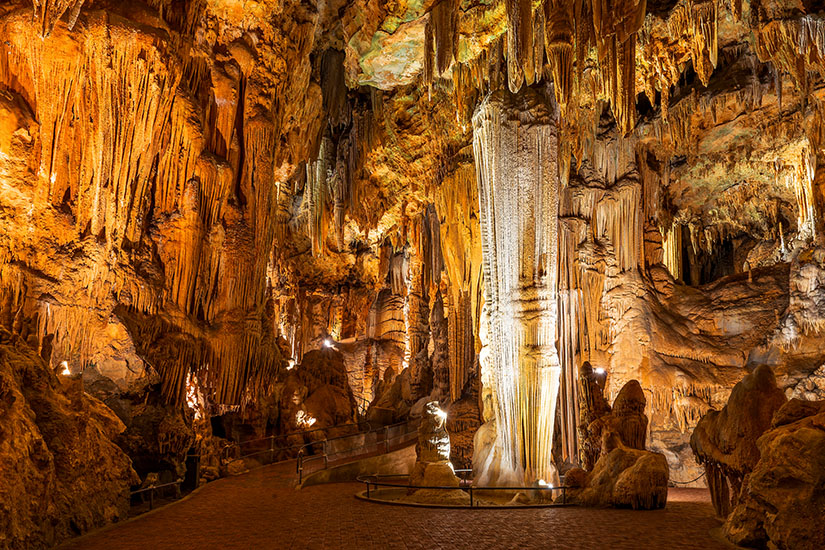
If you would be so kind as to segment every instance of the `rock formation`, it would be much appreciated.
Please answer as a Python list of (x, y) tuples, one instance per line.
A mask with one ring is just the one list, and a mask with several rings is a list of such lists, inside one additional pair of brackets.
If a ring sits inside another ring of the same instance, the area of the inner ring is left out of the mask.
[(691, 447), (699, 462), (704, 465), (714, 505), (719, 516), (727, 517), (733, 507), (739, 502), (743, 478), (754, 468), (760, 457), (757, 440), (770, 426), (773, 414), (787, 402), (783, 392), (777, 387), (774, 373), (768, 366), (760, 365), (751, 373), (747, 375), (734, 387), (727, 404), (720, 411), (710, 410), (698, 423), (691, 437)]
[[(301, 442), (312, 429), (365, 419), (376, 425), (403, 421), (437, 399), (456, 421), (454, 454), (475, 464), (480, 483), (534, 482), (577, 464), (593, 469), (602, 457), (600, 436), (612, 414), (640, 420), (620, 435), (626, 448), (641, 444), (665, 455), (673, 481), (704, 484), (689, 447), (690, 434), (709, 409), (721, 409), (744, 374), (767, 364), (785, 396), (823, 399), (825, 312), (825, 12), (818, 1), (597, 0), (373, 1), (6, 0), (0, 8), (0, 325), (53, 369), (82, 377), (83, 389), (112, 409), (127, 428), (115, 438), (141, 476), (180, 476), (185, 454), (200, 453), (212, 476), (221, 470), (215, 450), (269, 434)], [(631, 379), (646, 400), (647, 428), (636, 410), (593, 402), (594, 380), (586, 362), (602, 370), (597, 381), (611, 403)], [(710, 477), (738, 485), (744, 465)], [(707, 454), (708, 463), (726, 464), (729, 448)]]
[(733, 542), (741, 546), (761, 548), (765, 546), (783, 549), (809, 549), (822, 548), (825, 543), (825, 530), (820, 519), (825, 511), (825, 401), (812, 402), (793, 399), (775, 412), (770, 428), (756, 441), (761, 457), (744, 479), (738, 504), (733, 508), (724, 527), (725, 535)]
[(547, 108), (547, 100), (534, 91), (526, 89), (518, 94), (502, 91), (487, 96), (474, 115), (474, 149), (478, 175), (486, 297), (490, 327), (490, 364), (486, 375), (494, 395), (497, 435), (495, 450), (477, 475), (479, 484), (484, 485), (501, 481), (515, 483), (539, 478), (556, 479), (556, 471), (550, 460), (561, 371), (555, 343), (555, 326), (557, 322), (556, 288), (558, 191), (558, 146), (557, 113)]
[(699, 422), (691, 438), (691, 445), (699, 461), (704, 464), (714, 504), (719, 515), (726, 518), (724, 533), (731, 541), (741, 546), (760, 548), (820, 548), (825, 540), (825, 530), (817, 519), (825, 509), (825, 478), (822, 473), (825, 453), (825, 402), (794, 399), (787, 401), (768, 366), (759, 366), (734, 387), (728, 402), (721, 411), (710, 410)]
[[(638, 382), (632, 379), (622, 388), (611, 409), (606, 403), (599, 386), (595, 384), (589, 364), (582, 371), (582, 379), (589, 382), (583, 401), (590, 404), (584, 411), (583, 418), (593, 420), (581, 429), (583, 444), (583, 463), (587, 469), (573, 468), (567, 471), (564, 478), (564, 485), (571, 487), (568, 493), (570, 501), (587, 506), (607, 506), (640, 509), (654, 509), (663, 508), (667, 501), (669, 467), (663, 454), (645, 450), (648, 420), (645, 414), (646, 399)], [(598, 416), (594, 411), (603, 411)], [(596, 456), (595, 464), (590, 463)]]
[[(416, 462), (409, 476), (409, 485), (426, 487), (425, 488), (412, 490), (405, 500), (418, 503), (469, 504), (469, 495), (459, 489), (460, 482), (450, 461), (450, 437), (446, 429), (447, 414), (440, 408), (438, 402), (426, 403), (418, 431), (418, 442), (416, 446)], [(431, 489), (427, 487), (455, 487), (455, 490), (439, 489)]]
[(0, 469), (0, 545), (5, 548), (49, 548), (68, 538), (113, 521), (125, 519), (128, 513), (128, 492), (131, 485), (139, 482), (128, 457), (114, 441), (126, 427), (103, 403), (84, 393), (81, 379), (55, 375), (33, 349), (6, 331), (0, 330)]

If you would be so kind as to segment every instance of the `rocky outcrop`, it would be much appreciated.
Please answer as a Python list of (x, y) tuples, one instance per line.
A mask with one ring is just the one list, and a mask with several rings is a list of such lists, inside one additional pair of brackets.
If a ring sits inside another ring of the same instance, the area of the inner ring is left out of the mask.
[(130, 485), (139, 483), (128, 456), (114, 442), (125, 429), (123, 423), (101, 402), (85, 393), (80, 379), (54, 375), (37, 353), (6, 331), (0, 331), (0, 474), (0, 547), (14, 549), (48, 548), (68, 538), (114, 521), (125, 519), (128, 514)]
[(567, 491), (567, 497), (570, 502), (585, 506), (642, 509), (657, 509), (665, 507), (667, 500), (669, 469), (664, 455), (648, 451), (629, 448), (623, 445), (615, 434), (606, 435), (606, 442), (602, 454), (590, 473), (580, 469), (573, 469), (567, 472), (564, 482), (566, 486), (573, 487)]
[(756, 441), (770, 426), (774, 413), (788, 401), (783, 392), (777, 386), (774, 374), (770, 367), (761, 364), (734, 386), (727, 404), (720, 411), (711, 410), (700, 420), (691, 436), (690, 443), (697, 460), (704, 465), (713, 502), (719, 516), (727, 517), (731, 510), (739, 501), (743, 479), (753, 469), (760, 458), (760, 452)]
[[(583, 463), (587, 466), (594, 456), (598, 458), (588, 469), (574, 468), (567, 471), (564, 478), (564, 484), (573, 488), (568, 491), (569, 501), (587, 506), (608, 507), (626, 507), (636, 509), (661, 509), (666, 505), (669, 474), (668, 463), (663, 454), (645, 450), (647, 419), (645, 413), (646, 399), (639, 383), (634, 380), (629, 381), (620, 391), (611, 408), (604, 399), (601, 387), (593, 377), (593, 372), (584, 369), (586, 389), (583, 395), (583, 419), (592, 419), (588, 426), (580, 426), (580, 432), (585, 436), (583, 448)], [(599, 449), (594, 454), (593, 449), (597, 444)]]
[(342, 354), (338, 351), (331, 348), (323, 348), (305, 353), (300, 365), (291, 370), (286, 377), (281, 390), (280, 411), (283, 432), (314, 429), (331, 429), (338, 425), (352, 424), (356, 419), (356, 404), (349, 384)]
[(725, 536), (738, 545), (757, 548), (775, 548), (785, 550), (813, 550), (825, 547), (825, 525), (821, 522), (825, 512), (825, 401), (812, 402), (793, 399), (775, 412), (770, 428), (756, 441), (760, 458), (744, 478), (738, 503), (732, 510), (724, 526)]
[[(450, 437), (446, 429), (446, 414), (440, 407), (438, 402), (430, 402), (425, 405), (418, 431), (418, 442), (416, 446), (416, 462), (409, 476), (409, 484), (413, 486), (423, 486), (423, 489), (410, 489), (410, 494), (403, 499), (410, 502), (440, 504), (469, 504), (469, 495), (459, 489), (460, 481), (454, 471), (450, 458)], [(430, 489), (425, 487), (455, 487), (455, 490), (441, 489)]]

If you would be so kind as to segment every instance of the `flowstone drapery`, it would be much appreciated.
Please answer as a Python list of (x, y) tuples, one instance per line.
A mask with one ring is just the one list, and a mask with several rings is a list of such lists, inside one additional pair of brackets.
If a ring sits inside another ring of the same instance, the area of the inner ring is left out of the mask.
[(477, 449), (475, 461), (480, 484), (551, 480), (556, 476), (551, 456), (556, 404), (561, 370), (555, 344), (557, 315), (557, 223), (559, 182), (557, 159), (558, 137), (555, 113), (548, 108), (550, 102), (534, 90), (525, 89), (515, 95), (505, 91), (496, 92), (485, 99), (473, 117), (473, 140), (478, 179), (486, 300), (489, 316), (489, 377), (494, 388), (496, 436), (492, 447)]

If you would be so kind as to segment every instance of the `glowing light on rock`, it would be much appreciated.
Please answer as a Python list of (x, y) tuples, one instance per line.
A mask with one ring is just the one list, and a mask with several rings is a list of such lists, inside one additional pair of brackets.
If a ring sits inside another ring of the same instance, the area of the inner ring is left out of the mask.
[(295, 360), (293, 359), (289, 359), (286, 368), (287, 371), (292, 370), (295, 366)]
[(606, 372), (604, 368), (598, 367), (594, 369), (594, 372), (599, 375), (604, 375)]
[(62, 375), (66, 376), (70, 376), (72, 374), (67, 361), (62, 361), (60, 365), (62, 367), (61, 374)]
[(317, 420), (305, 411), (299, 410), (296, 414), (295, 420), (297, 425), (302, 428), (306, 428), (310, 427), (315, 424)]
[(191, 375), (187, 375), (186, 384), (186, 406), (194, 411), (194, 416), (196, 420), (200, 419), (202, 415), (201, 409), (199, 405), (197, 384), (196, 382), (196, 378), (190, 374)]
[(324, 347), (329, 348), (335, 347), (331, 339), (325, 339), (323, 342)]

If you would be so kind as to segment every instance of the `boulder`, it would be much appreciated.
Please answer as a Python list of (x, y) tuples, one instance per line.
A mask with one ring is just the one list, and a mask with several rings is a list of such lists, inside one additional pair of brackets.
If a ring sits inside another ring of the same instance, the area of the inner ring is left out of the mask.
[(761, 457), (744, 479), (739, 502), (733, 509), (724, 526), (724, 533), (733, 542), (741, 546), (795, 550), (821, 549), (825, 547), (825, 436), (825, 401), (809, 402), (793, 399), (776, 412), (771, 426), (756, 442)]
[(565, 485), (572, 488), (567, 491), (568, 502), (585, 506), (642, 509), (657, 509), (664, 508), (667, 498), (669, 471), (666, 459), (662, 454), (649, 451), (629, 448), (620, 443), (614, 433), (613, 440), (614, 448), (608, 452), (603, 452), (591, 473), (578, 468), (571, 469), (565, 476)]
[(787, 402), (785, 395), (777, 386), (773, 371), (767, 366), (761, 364), (734, 386), (728, 401), (721, 411), (711, 410), (700, 419), (690, 439), (690, 444), (698, 461), (704, 465), (713, 503), (719, 517), (726, 517), (737, 503), (743, 478), (754, 468), (760, 457), (757, 440), (770, 426), (774, 413)]

